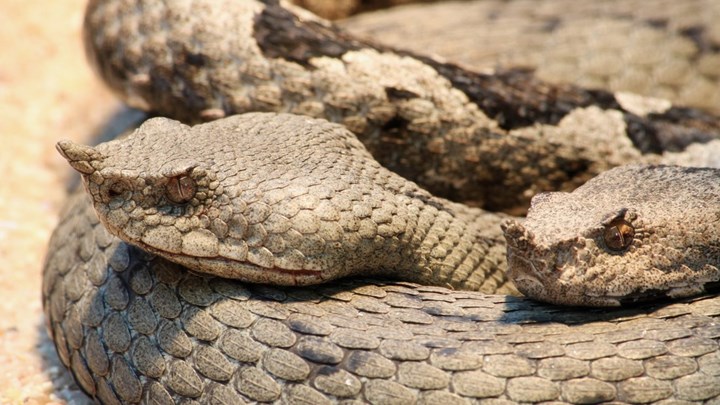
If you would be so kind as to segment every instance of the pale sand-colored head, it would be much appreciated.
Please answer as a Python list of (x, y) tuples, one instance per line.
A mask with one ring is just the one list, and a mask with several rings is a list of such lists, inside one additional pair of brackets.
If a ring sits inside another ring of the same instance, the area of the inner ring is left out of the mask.
[(508, 246), (509, 275), (523, 294), (545, 301), (569, 305), (613, 306), (665, 296), (680, 297), (701, 293), (708, 284), (720, 282), (720, 171), (716, 169), (685, 168), (669, 166), (625, 166), (603, 173), (571, 193), (549, 193), (535, 196), (526, 220), (508, 220), (503, 226)]

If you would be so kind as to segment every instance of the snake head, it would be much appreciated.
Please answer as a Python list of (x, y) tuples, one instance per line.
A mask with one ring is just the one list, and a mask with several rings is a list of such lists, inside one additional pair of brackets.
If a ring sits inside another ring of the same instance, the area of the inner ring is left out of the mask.
[[(206, 162), (196, 159), (196, 151), (187, 144), (186, 131), (188, 127), (175, 121), (164, 119), (154, 119), (143, 125), (141, 129), (125, 138), (105, 143), (94, 147), (77, 144), (70, 141), (59, 141), (57, 149), (70, 165), (82, 175), (84, 185), (91, 198), (99, 218), (109, 231), (127, 242), (156, 253), (173, 254), (182, 253), (184, 244), (188, 252), (192, 243), (179, 229), (194, 229), (201, 233), (203, 213), (212, 212), (216, 214), (223, 212), (226, 217), (230, 215), (226, 197), (216, 174)], [(193, 255), (213, 255), (213, 239), (208, 232), (194, 238)]]
[[(160, 118), (148, 120), (130, 136), (91, 147), (65, 142), (57, 144), (61, 154), (79, 171), (100, 220), (110, 233), (131, 244), (197, 271), (247, 281), (292, 285), (311, 284), (357, 272), (384, 271), (388, 260), (405, 263), (392, 244), (384, 242), (403, 236), (407, 220), (394, 212), (411, 209), (402, 204), (425, 204), (423, 198), (404, 196), (416, 186), (380, 167), (350, 132), (326, 121), (285, 114), (255, 113), (234, 116), (190, 128), (176, 121)], [(401, 203), (393, 203), (400, 194)]]
[(720, 183), (716, 171), (673, 167), (629, 166), (611, 170), (597, 177), (571, 193), (545, 193), (535, 197), (525, 220), (508, 220), (503, 227), (508, 246), (508, 274), (521, 292), (535, 299), (562, 305), (601, 306), (616, 306), (666, 297), (680, 297), (698, 294), (720, 280)]

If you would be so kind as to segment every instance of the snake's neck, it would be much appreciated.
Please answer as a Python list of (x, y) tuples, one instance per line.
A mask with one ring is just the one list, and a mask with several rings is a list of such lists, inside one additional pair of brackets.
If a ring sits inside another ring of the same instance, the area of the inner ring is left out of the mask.
[(444, 286), (456, 289), (494, 292), (506, 285), (512, 291), (505, 274), (507, 266), (505, 251), (505, 244), (500, 225), (505, 216), (492, 213), (439, 199), (430, 202), (429, 207), (420, 212), (417, 218), (416, 231), (410, 236), (416, 246), (414, 262), (406, 268), (403, 276), (419, 283)]

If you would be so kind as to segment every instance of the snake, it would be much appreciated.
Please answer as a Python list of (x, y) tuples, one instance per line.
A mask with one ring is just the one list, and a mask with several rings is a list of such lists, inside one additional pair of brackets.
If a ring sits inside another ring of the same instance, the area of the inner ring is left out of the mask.
[[(720, 303), (715, 295), (702, 295), (666, 303), (645, 298), (693, 296), (718, 283), (718, 170), (656, 165), (685, 155), (699, 142), (715, 143), (717, 118), (697, 110), (654, 105), (645, 112), (608, 92), (545, 84), (523, 70), (481, 74), (448, 63), (356, 39), (312, 15), (279, 2), (90, 2), (85, 22), (90, 58), (106, 81), (131, 104), (191, 123), (214, 121), (192, 126), (161, 117), (149, 120), (127, 138), (91, 147), (61, 140), (57, 149), (82, 176), (87, 193), (72, 194), (51, 240), (43, 278), (43, 300), (49, 330), (61, 360), (87, 394), (102, 403), (441, 403), (564, 401), (568, 403), (686, 401), (708, 401), (720, 397), (718, 344)], [(525, 220), (446, 200), (440, 194), (477, 206), (516, 212), (538, 191), (573, 188), (583, 183), (576, 191), (538, 194)], [(618, 142), (610, 144), (564, 142), (578, 122)], [(509, 275), (522, 293), (555, 303), (577, 305), (639, 304), (616, 310), (560, 307), (518, 297)], [(222, 40), (226, 31), (246, 35)], [(229, 84), (242, 75), (240, 88)]]

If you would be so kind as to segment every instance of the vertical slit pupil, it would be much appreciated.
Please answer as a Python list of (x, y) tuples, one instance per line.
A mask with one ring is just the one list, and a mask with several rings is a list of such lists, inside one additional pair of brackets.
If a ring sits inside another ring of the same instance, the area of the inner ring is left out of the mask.
[(606, 227), (603, 236), (605, 244), (610, 250), (617, 251), (623, 251), (630, 247), (634, 238), (635, 230), (631, 223), (621, 218), (617, 218), (609, 223)]
[(189, 201), (194, 197), (196, 190), (196, 185), (194, 180), (190, 177), (186, 175), (174, 177), (168, 181), (167, 189), (167, 199), (176, 203), (184, 203)]

